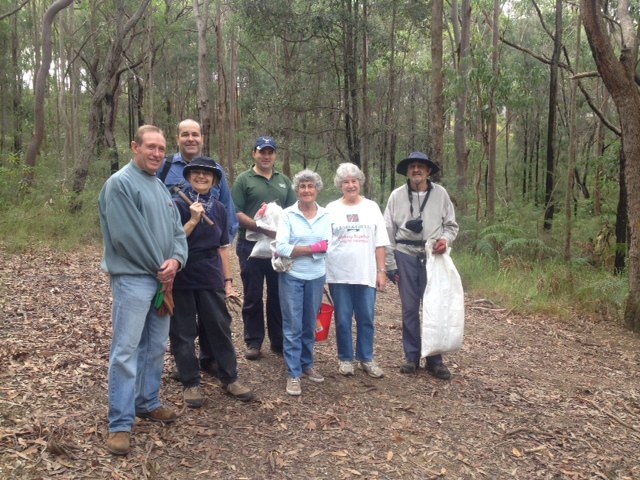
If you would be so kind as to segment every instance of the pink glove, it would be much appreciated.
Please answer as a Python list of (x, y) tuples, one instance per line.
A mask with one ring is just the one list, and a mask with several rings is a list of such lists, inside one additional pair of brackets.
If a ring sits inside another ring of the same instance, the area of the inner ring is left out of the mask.
[(442, 254), (446, 252), (447, 248), (447, 241), (444, 239), (439, 239), (434, 245), (432, 251), (433, 254)]
[(257, 212), (254, 217), (256, 219), (264, 217), (266, 211), (268, 206), (269, 205), (263, 202), (261, 206)]
[(326, 252), (328, 248), (328, 241), (326, 240), (322, 240), (310, 246), (311, 252), (312, 253), (326, 253)]

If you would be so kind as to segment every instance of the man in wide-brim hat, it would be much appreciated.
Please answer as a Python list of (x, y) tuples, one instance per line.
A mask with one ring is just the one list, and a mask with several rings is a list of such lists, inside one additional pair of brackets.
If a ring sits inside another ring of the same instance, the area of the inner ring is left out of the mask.
[(407, 171), (409, 165), (415, 162), (421, 163), (427, 166), (430, 170), (429, 175), (434, 175), (441, 170), (438, 165), (434, 162), (425, 154), (418, 151), (416, 151), (411, 153), (408, 157), (404, 159), (399, 162), (396, 168), (397, 173), (402, 174), (400, 175), (408, 176)]
[[(456, 238), (458, 230), (453, 205), (445, 188), (431, 181), (429, 177), (440, 170), (437, 164), (422, 152), (415, 151), (397, 164), (397, 173), (407, 176), (406, 184), (396, 189), (390, 194), (384, 214), (390, 245), (387, 249), (386, 262), (387, 275), (392, 282), (397, 283), (402, 306), (402, 337), (405, 360), (400, 370), (403, 374), (414, 374), (420, 366), (421, 354), (421, 337), (420, 308), (427, 281), (425, 263), (426, 259), (425, 242), (431, 239), (434, 243), (432, 251), (435, 255), (445, 253), (449, 244)], [(426, 357), (425, 368), (430, 374), (439, 379), (448, 380), (451, 375), (440, 354)]]

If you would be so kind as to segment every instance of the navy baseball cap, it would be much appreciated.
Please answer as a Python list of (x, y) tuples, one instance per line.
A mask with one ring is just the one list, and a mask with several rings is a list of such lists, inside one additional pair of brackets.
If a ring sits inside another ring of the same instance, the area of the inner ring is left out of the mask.
[(254, 150), (260, 151), (261, 150), (265, 148), (272, 148), (273, 150), (277, 150), (277, 145), (275, 141), (272, 137), (266, 136), (262, 136), (257, 139), (255, 143)]

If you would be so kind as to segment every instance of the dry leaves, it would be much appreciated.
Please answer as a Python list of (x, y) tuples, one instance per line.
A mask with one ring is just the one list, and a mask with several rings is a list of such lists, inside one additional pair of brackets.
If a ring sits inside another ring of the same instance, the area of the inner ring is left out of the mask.
[[(520, 478), (625, 479), (640, 478), (637, 448), (640, 437), (640, 341), (614, 325), (594, 324), (578, 318), (570, 325), (539, 317), (520, 318), (485, 299), (468, 300), (465, 344), (459, 353), (445, 357), (454, 375), (452, 382), (439, 382), (421, 371), (415, 376), (403, 376), (397, 371), (402, 359), (399, 303), (395, 285), (377, 297), (376, 358), (385, 372), (385, 379), (371, 379), (358, 370), (352, 379), (338, 375), (333, 324), (328, 341), (316, 346), (316, 366), (327, 378), (323, 385), (303, 381), (301, 398), (288, 397), (285, 392), (286, 373), (281, 357), (271, 354), (266, 340), (261, 360), (252, 363), (238, 355), (240, 379), (257, 393), (259, 401), (247, 405), (229, 398), (214, 378), (204, 375), (205, 406), (198, 410), (184, 408), (180, 386), (169, 378), (173, 363), (168, 354), (161, 394), (164, 403), (181, 412), (180, 420), (168, 428), (138, 420), (134, 428), (132, 454), (117, 459), (106, 452), (107, 371), (110, 342), (110, 293), (107, 277), (100, 272), (98, 247), (71, 255), (39, 250), (11, 256), (0, 254), (0, 478), (128, 479), (151, 478), (174, 479), (223, 478), (243, 479), (280, 478), (339, 479)], [(230, 301), (235, 345), (243, 352), (239, 297)]]

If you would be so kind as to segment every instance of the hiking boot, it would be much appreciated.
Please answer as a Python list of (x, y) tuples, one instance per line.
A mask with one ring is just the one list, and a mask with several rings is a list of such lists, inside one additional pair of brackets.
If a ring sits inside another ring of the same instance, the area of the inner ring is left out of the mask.
[(352, 362), (348, 361), (339, 361), (339, 364), (338, 373), (344, 376), (353, 376), (354, 374), (354, 370)]
[(199, 385), (193, 386), (184, 388), (183, 394), (183, 398), (185, 403), (188, 407), (195, 408), (200, 408), (204, 402), (204, 398)]
[(405, 361), (403, 364), (400, 368), (400, 372), (403, 374), (415, 374), (417, 369), (417, 364), (413, 362), (409, 361)]
[(249, 388), (243, 385), (238, 381), (234, 382), (223, 386), (223, 389), (230, 395), (241, 401), (246, 402), (252, 401), (255, 395)]
[(174, 366), (171, 373), (171, 379), (176, 381), (180, 381), (180, 375), (177, 366)]
[(258, 359), (260, 355), (260, 350), (259, 348), (251, 347), (247, 347), (246, 351), (245, 352), (245, 358), (248, 360), (254, 361)]
[(283, 356), (283, 348), (282, 346), (280, 347), (272, 347), (270, 348), (271, 352), (278, 356)]
[(384, 377), (384, 373), (382, 369), (378, 366), (374, 360), (367, 362), (360, 362), (360, 367), (371, 377), (376, 378), (380, 378)]
[(448, 368), (442, 363), (434, 365), (427, 365), (426, 368), (427, 372), (436, 378), (443, 380), (448, 380), (451, 378), (451, 374)]
[(286, 390), (287, 394), (294, 396), (299, 396), (302, 392), (301, 387), (301, 383), (299, 378), (295, 378), (289, 377), (287, 380)]
[(136, 416), (142, 419), (169, 424), (174, 422), (178, 418), (175, 412), (168, 408), (162, 406), (150, 412), (144, 412), (136, 413)]
[(313, 368), (308, 368), (303, 371), (303, 376), (313, 382), (317, 383), (321, 383), (325, 380), (323, 376)]
[(107, 448), (110, 453), (114, 455), (123, 456), (128, 454), (130, 450), (130, 432), (121, 431), (119, 432), (115, 432), (109, 433), (107, 441)]

